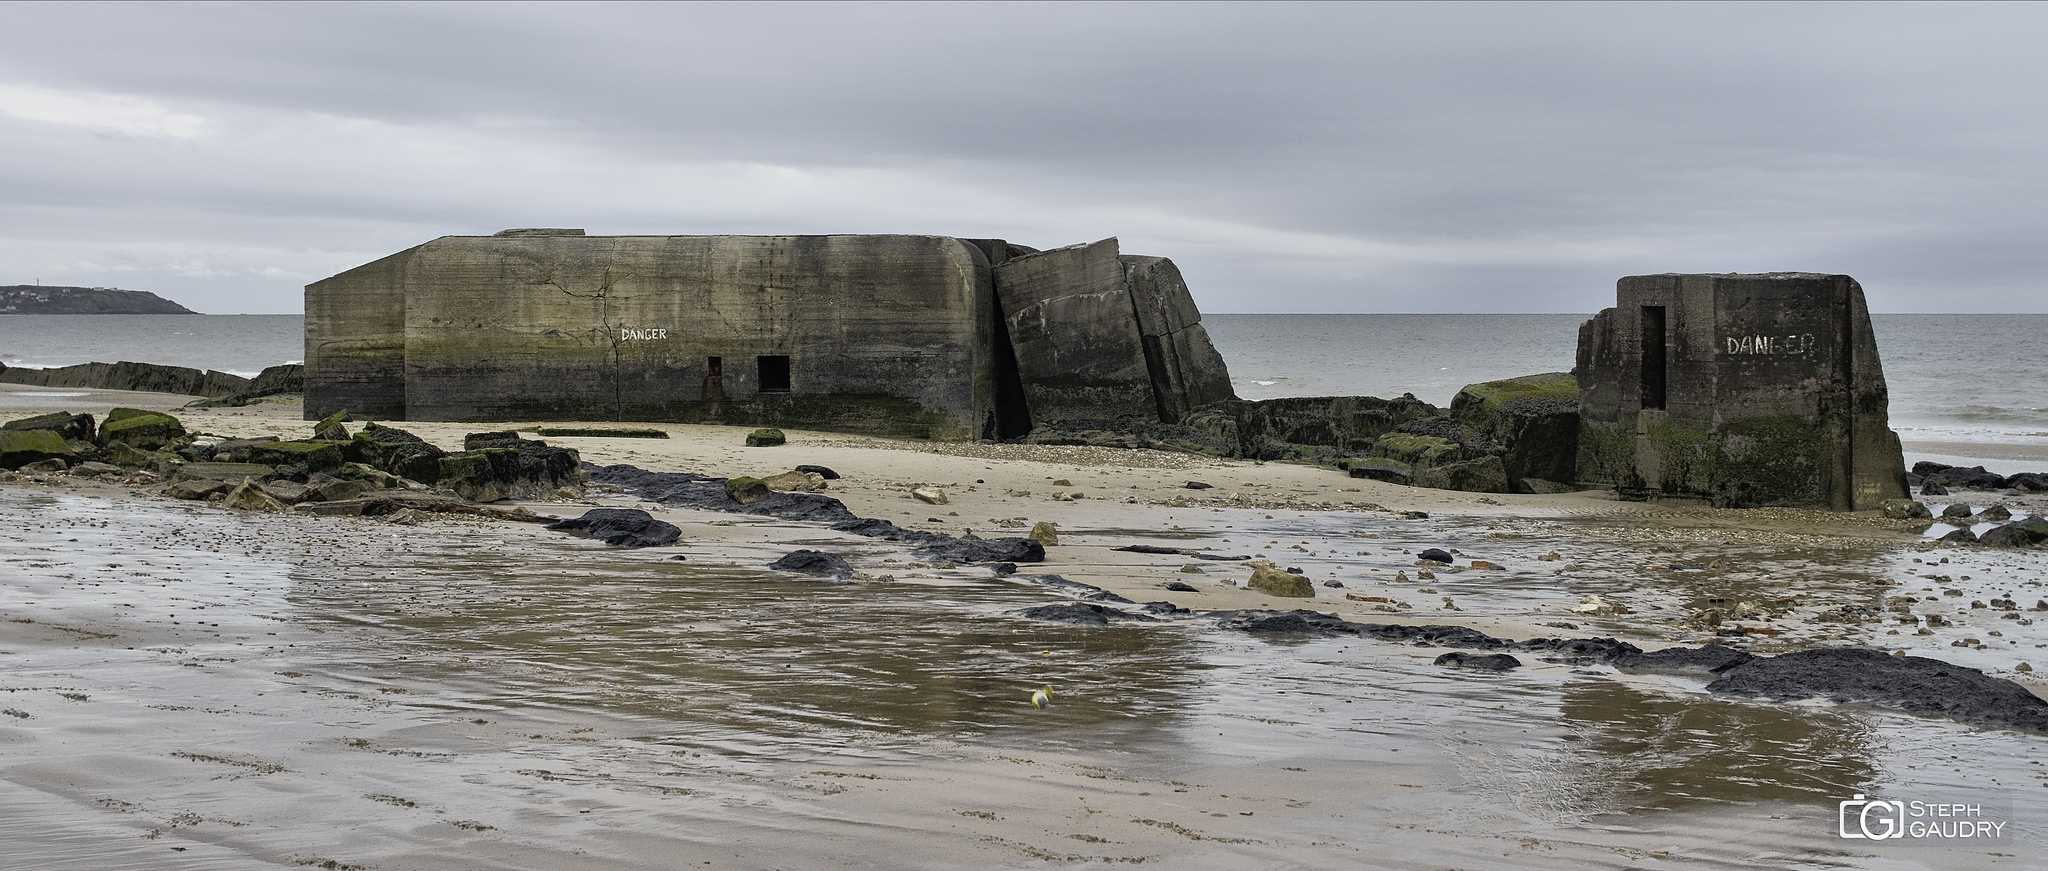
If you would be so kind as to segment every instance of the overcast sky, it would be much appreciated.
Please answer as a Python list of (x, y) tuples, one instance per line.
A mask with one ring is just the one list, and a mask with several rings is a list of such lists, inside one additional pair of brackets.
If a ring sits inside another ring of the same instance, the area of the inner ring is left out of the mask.
[(618, 5), (574, 4), (0, 4), (0, 281), (150, 289), (206, 312), (300, 312), (303, 284), (436, 237), (526, 226), (586, 227), (593, 234), (919, 233), (1000, 237), (1042, 248), (1119, 236), (1126, 252), (1173, 257), (1206, 312), (1589, 312), (1612, 303), (1616, 277), (1647, 272), (1826, 271), (1858, 277), (1876, 311), (2048, 312), (2048, 6), (2037, 4), (1205, 4)]

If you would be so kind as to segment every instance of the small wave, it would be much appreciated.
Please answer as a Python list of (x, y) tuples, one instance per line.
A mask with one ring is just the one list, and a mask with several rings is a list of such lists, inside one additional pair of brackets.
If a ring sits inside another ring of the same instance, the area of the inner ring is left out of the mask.
[(1938, 415), (1958, 420), (1993, 422), (2009, 421), (2016, 422), (2038, 422), (2048, 418), (2048, 408), (2032, 407), (2015, 408), (1992, 405), (1966, 405), (1958, 407), (1936, 410)]

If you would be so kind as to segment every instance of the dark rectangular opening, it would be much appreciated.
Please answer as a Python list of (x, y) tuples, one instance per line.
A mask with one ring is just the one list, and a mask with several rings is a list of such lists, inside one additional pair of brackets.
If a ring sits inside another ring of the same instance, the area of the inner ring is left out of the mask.
[(759, 392), (787, 392), (791, 390), (791, 365), (789, 356), (771, 355), (757, 357), (759, 380)]
[(722, 357), (716, 356), (707, 357), (707, 373), (704, 381), (702, 398), (707, 401), (716, 402), (725, 399), (722, 366)]
[(1024, 394), (1014, 348), (1000, 300), (992, 293), (990, 297), (993, 308), (993, 362), (995, 391), (992, 427), (984, 426), (983, 438), (1002, 439), (1021, 438), (1029, 433), (1033, 426)]
[(1644, 306), (1641, 310), (1641, 386), (1640, 393), (1641, 407), (1645, 409), (1665, 409), (1667, 402), (1667, 339), (1666, 306)]

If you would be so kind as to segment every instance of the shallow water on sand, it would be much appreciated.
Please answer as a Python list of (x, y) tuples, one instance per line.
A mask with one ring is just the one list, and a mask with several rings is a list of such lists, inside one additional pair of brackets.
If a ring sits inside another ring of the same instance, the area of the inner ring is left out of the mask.
[[(1025, 621), (1006, 612), (1061, 598), (1042, 587), (961, 571), (885, 584), (812, 584), (750, 568), (683, 563), (504, 524), (439, 521), (412, 528), (356, 519), (248, 517), (182, 504), (0, 489), (0, 582), (8, 591), (0, 610), (0, 839), (23, 868), (271, 868), (315, 864), (361, 868), (976, 867), (1143, 861), (1175, 868), (1312, 867), (2038, 867), (2048, 804), (2038, 738), (1844, 707), (1743, 705), (1705, 697), (1699, 680), (1538, 663), (1501, 676), (1436, 668), (1433, 650), (1346, 639), (1268, 639), (1217, 632), (1197, 622), (1087, 629)], [(1618, 563), (1631, 548), (1588, 524), (1409, 523), (1372, 517), (1218, 512), (1217, 550), (1306, 542), (1293, 562), (1373, 591), (1412, 540), (1502, 556), (1584, 543), (1572, 558)], [(1434, 588), (1474, 615), (1555, 608), (1593, 590), (1651, 607), (1750, 583), (1740, 567), (1689, 587), (1648, 566), (1584, 576), (1519, 568), (1444, 575)], [(2022, 822), (2008, 838), (1949, 847), (1841, 840), (1837, 804), (1857, 792), (1965, 800)], [(1854, 595), (1909, 552), (1797, 551), (1765, 541), (1685, 545), (1748, 554), (1748, 570), (1791, 572)], [(1033, 709), (1030, 691), (1054, 686), (1054, 707)]]

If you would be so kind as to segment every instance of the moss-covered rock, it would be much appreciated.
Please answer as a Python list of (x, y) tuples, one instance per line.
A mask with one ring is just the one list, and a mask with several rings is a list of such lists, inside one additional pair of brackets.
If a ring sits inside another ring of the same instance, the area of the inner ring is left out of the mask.
[(314, 440), (346, 443), (351, 441), (351, 437), (343, 423), (353, 421), (346, 409), (335, 412), (314, 425)]
[(786, 436), (780, 429), (772, 428), (762, 428), (749, 433), (744, 443), (749, 447), (780, 446), (786, 443)]
[(159, 452), (142, 450), (126, 443), (117, 442), (103, 451), (101, 455), (105, 461), (124, 469), (149, 469), (157, 467), (163, 460), (163, 455)]
[[(1579, 421), (1579, 390), (1576, 380), (1566, 373), (1549, 373), (1468, 385), (1453, 399), (1449, 416), (1497, 446), (1512, 492), (1532, 492), (1538, 487), (1552, 486), (1549, 482), (1570, 482), (1577, 479)], [(1531, 484), (1522, 484), (1523, 479), (1536, 479)]]
[(1509, 483), (1502, 459), (1497, 456), (1489, 456), (1476, 460), (1432, 466), (1417, 473), (1414, 479), (1415, 486), (1470, 492), (1503, 493), (1509, 492)]
[(54, 431), (67, 442), (74, 441), (94, 442), (96, 434), (95, 420), (91, 414), (74, 414), (67, 412), (54, 412), (49, 414), (10, 421), (0, 426), (0, 430), (11, 431), (46, 430)]
[(99, 444), (109, 447), (119, 444), (126, 444), (142, 450), (155, 450), (179, 442), (188, 436), (179, 419), (169, 415), (134, 409), (118, 408), (111, 411), (99, 431)]
[(465, 445), (473, 449), (440, 458), (435, 475), (437, 485), (452, 490), (465, 499), (482, 502), (511, 498), (530, 499), (552, 499), (581, 494), (584, 481), (579, 453), (573, 450), (551, 446), (542, 441), (522, 439), (510, 432), (472, 434), (465, 438)]
[(728, 498), (741, 504), (752, 504), (766, 500), (772, 496), (772, 492), (766, 484), (758, 478), (743, 476), (726, 479), (724, 486)]
[(1415, 466), (1428, 466), (1458, 451), (1461, 445), (1439, 437), (1417, 435), (1401, 432), (1391, 432), (1383, 435), (1374, 443), (1373, 452), (1376, 456), (1392, 459)]
[(245, 455), (249, 462), (273, 466), (305, 466), (309, 471), (326, 472), (339, 468), (344, 462), (342, 447), (334, 441), (304, 440), (271, 442), (250, 446)]
[(0, 468), (18, 469), (31, 464), (55, 459), (68, 462), (73, 456), (71, 449), (56, 432), (49, 430), (0, 430)]
[(403, 478), (427, 484), (437, 484), (440, 460), (447, 452), (407, 431), (370, 422), (355, 434), (344, 450), (344, 459)]
[(1252, 576), (1245, 586), (1250, 589), (1261, 591), (1273, 596), (1301, 598), (1313, 598), (1315, 594), (1312, 583), (1305, 577), (1287, 572), (1267, 563), (1254, 563)]
[(1450, 407), (1450, 415), (1466, 425), (1484, 431), (1491, 420), (1500, 413), (1508, 402), (1519, 399), (1564, 400), (1576, 405), (1579, 395), (1579, 387), (1575, 378), (1567, 373), (1546, 373), (1467, 385), (1454, 397)]

